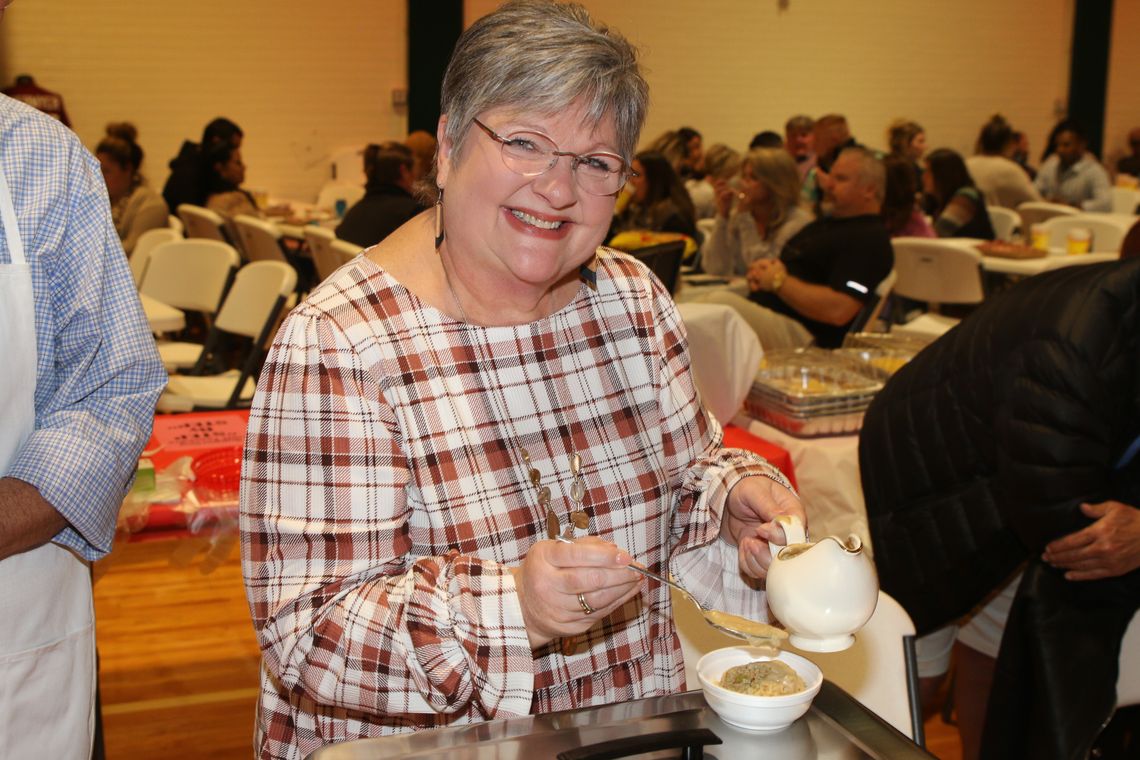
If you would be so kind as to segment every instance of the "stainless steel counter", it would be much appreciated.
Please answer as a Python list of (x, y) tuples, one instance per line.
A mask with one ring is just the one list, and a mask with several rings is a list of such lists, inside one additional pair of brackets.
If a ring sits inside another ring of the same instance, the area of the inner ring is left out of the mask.
[[(768, 734), (745, 731), (723, 723), (706, 703), (700, 691), (581, 710), (562, 712), (331, 745), (311, 754), (307, 760), (382, 760), (390, 758), (412, 758), (419, 760), (591, 760), (622, 757), (740, 760), (747, 757), (769, 760), (853, 760), (861, 758), (904, 760), (933, 757), (830, 682), (825, 681), (808, 714), (783, 731)], [(684, 741), (712, 740), (701, 750), (699, 745), (686, 750), (680, 748)], [(682, 743), (669, 750), (671, 738)]]

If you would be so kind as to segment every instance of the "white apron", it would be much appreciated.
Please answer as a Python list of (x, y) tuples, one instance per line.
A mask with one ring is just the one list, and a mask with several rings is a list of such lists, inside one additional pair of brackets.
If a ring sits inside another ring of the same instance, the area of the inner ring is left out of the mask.
[[(52, 543), (0, 561), (0, 758), (90, 758), (93, 733), (95, 665), (92, 592), (88, 563), (72, 552)], [(34, 401), (37, 356), (31, 272), (26, 260), (9, 186), (0, 167), (0, 214), (11, 262), (0, 267), (0, 474), (6, 473), (18, 449), (34, 429), (35, 415)]]

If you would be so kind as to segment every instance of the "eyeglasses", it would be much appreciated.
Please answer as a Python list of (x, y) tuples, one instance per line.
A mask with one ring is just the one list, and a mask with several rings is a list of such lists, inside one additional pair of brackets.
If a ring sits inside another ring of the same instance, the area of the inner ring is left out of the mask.
[(492, 139), (500, 144), (503, 163), (512, 171), (523, 176), (531, 177), (541, 175), (555, 166), (559, 157), (565, 156), (570, 158), (572, 171), (580, 188), (589, 194), (603, 196), (617, 194), (629, 176), (638, 176), (627, 165), (621, 157), (611, 153), (600, 152), (581, 155), (558, 150), (557, 145), (547, 137), (538, 133), (522, 131), (503, 137), (475, 118), (475, 123)]

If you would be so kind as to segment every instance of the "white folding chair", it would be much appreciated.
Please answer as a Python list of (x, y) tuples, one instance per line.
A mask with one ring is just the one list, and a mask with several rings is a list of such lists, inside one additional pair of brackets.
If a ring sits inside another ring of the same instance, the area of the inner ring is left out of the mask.
[(198, 311), (208, 315), (216, 313), (232, 279), (233, 272), (240, 264), (240, 257), (232, 246), (217, 241), (198, 239), (183, 239), (163, 243), (152, 250), (145, 275), (139, 287), (140, 292), (170, 306), (185, 310)]
[(354, 243), (337, 238), (333, 240), (330, 246), (331, 250), (335, 253), (339, 261), (337, 267), (352, 260), (364, 250), (362, 247)]
[(238, 273), (213, 326), (206, 345), (200, 348), (195, 370), (203, 368), (225, 334), (248, 338), (248, 348), (239, 368), (216, 375), (172, 375), (158, 403), (159, 411), (183, 411), (200, 408), (214, 409), (235, 407), (246, 404), (252, 399), (255, 388), (255, 378), (259, 373), (265, 344), (281, 310), (296, 287), (297, 273), (288, 263), (274, 261), (257, 261), (246, 265)]
[(185, 228), (185, 234), (187, 238), (201, 238), (236, 245), (236, 241), (232, 240), (229, 233), (226, 229), (224, 218), (219, 214), (207, 208), (191, 204), (180, 204), (177, 209), (177, 213)]
[(1090, 230), (1092, 237), (1090, 245), (1090, 252), (1105, 253), (1114, 253), (1119, 252), (1128, 227), (1108, 218), (1089, 214), (1075, 214), (1053, 218), (1043, 223), (1043, 229), (1047, 231), (1049, 238), (1048, 244), (1050, 248), (1065, 249), (1068, 235), (1073, 228), (1084, 228)]
[[(921, 709), (918, 705), (917, 674), (913, 652), (914, 625), (905, 611), (892, 597), (880, 591), (876, 609), (870, 620), (856, 635), (856, 643), (846, 651), (831, 653), (802, 653), (822, 669), (825, 678), (833, 682), (887, 722), (920, 744), (923, 740)], [(691, 689), (697, 686), (696, 663), (703, 654), (718, 648), (742, 645), (741, 641), (713, 629), (691, 603), (673, 590), (674, 621), (677, 627), (685, 662), (686, 680)]]
[(956, 325), (959, 320), (937, 314), (940, 304), (979, 304), (984, 298), (982, 275), (982, 257), (979, 251), (965, 244), (933, 239), (900, 237), (893, 240), (894, 262), (897, 279), (894, 285), (894, 293), (899, 296), (928, 303), (931, 311), (905, 324), (893, 327), (891, 331), (924, 336), (941, 335)]
[(168, 227), (176, 232), (181, 237), (185, 237), (185, 225), (178, 216), (172, 214), (168, 216)]
[(1135, 215), (1140, 204), (1140, 190), (1132, 188), (1118, 187), (1113, 187), (1111, 192), (1112, 202), (1112, 213), (1119, 214)]
[(168, 227), (148, 230), (141, 234), (129, 259), (129, 264), (136, 287), (142, 283), (151, 253), (158, 245), (182, 239), (181, 233)]
[(1078, 209), (1066, 205), (1047, 202), (1030, 201), (1019, 204), (1016, 210), (1021, 219), (1021, 227), (1023, 231), (1029, 231), (1033, 225), (1041, 223), (1058, 216), (1073, 215), (1079, 213)]
[(321, 282), (328, 278), (342, 263), (340, 255), (331, 248), (335, 238), (334, 233), (329, 229), (313, 225), (308, 225), (303, 228), (303, 235), (317, 273), (317, 277)]
[(350, 208), (364, 196), (365, 190), (362, 184), (353, 184), (341, 181), (331, 181), (325, 183), (319, 190), (316, 204), (319, 209), (333, 210), (338, 199), (346, 202), (346, 208)]
[(1015, 241), (1021, 232), (1021, 216), (1015, 211), (1007, 208), (995, 206), (987, 206), (987, 211), (990, 217), (997, 239), (1010, 242)]
[(271, 222), (247, 215), (236, 215), (232, 221), (238, 235), (241, 246), (249, 262), (258, 261), (271, 261), (288, 262), (283, 245), (283, 236), (281, 230)]
[(897, 271), (892, 268), (885, 278), (876, 286), (874, 298), (864, 306), (848, 328), (848, 334), (867, 331), (875, 332), (879, 326), (880, 317), (885, 306), (890, 298), (897, 280)]

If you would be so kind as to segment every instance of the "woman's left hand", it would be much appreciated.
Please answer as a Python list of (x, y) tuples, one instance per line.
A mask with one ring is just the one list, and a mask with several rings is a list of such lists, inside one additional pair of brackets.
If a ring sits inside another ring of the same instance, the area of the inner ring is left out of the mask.
[(765, 476), (751, 476), (743, 479), (733, 487), (729, 495), (722, 518), (721, 536), (738, 547), (740, 569), (746, 575), (756, 578), (765, 578), (772, 558), (768, 545), (769, 541), (783, 545), (786, 541), (782, 527), (774, 521), (776, 517), (784, 515), (796, 515), (807, 525), (806, 515), (799, 500), (791, 490)]

